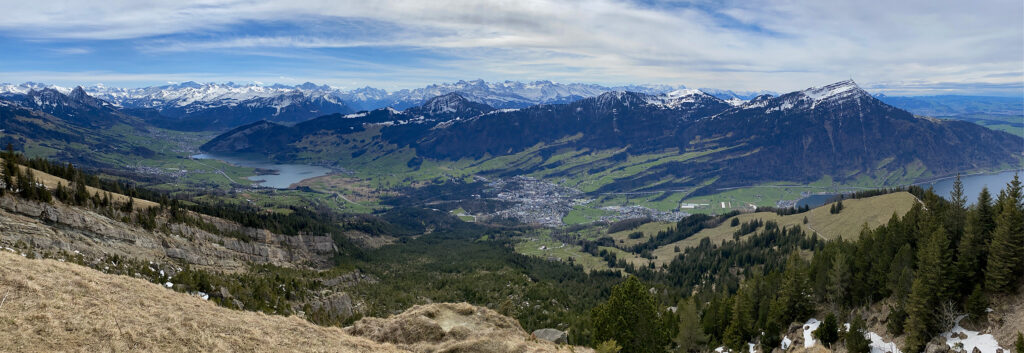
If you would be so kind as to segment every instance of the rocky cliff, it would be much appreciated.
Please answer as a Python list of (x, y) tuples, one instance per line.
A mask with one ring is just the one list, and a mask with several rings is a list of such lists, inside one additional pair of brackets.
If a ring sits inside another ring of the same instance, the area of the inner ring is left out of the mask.
[(182, 224), (169, 224), (169, 231), (148, 231), (85, 208), (67, 206), (59, 203), (45, 204), (8, 196), (0, 197), (0, 245), (12, 246), (19, 243), (41, 250), (78, 252), (88, 257), (99, 257), (105, 255), (117, 255), (144, 261), (186, 264), (226, 271), (240, 270), (250, 263), (267, 263), (283, 266), (310, 265), (325, 265), (337, 251), (334, 241), (328, 236), (305, 235), (291, 236), (276, 234), (265, 230), (248, 228), (221, 219), (204, 216), (204, 220), (222, 230), (244, 234), (251, 242), (215, 234), (199, 228)]

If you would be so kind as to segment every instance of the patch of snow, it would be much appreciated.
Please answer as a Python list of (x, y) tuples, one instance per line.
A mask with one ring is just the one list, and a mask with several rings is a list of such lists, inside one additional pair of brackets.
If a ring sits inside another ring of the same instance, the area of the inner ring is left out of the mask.
[(870, 341), (869, 345), (872, 353), (902, 353), (897, 347), (895, 343), (891, 342), (887, 342), (879, 335), (873, 332), (868, 332), (866, 336)]
[(207, 293), (200, 291), (196, 293), (198, 297), (202, 298), (204, 300), (209, 300), (209, 296)]
[(173, 283), (169, 282), (167, 282), (163, 285), (168, 288), (172, 288), (173, 287)]
[(781, 343), (781, 349), (786, 350), (792, 345), (792, 341), (788, 336), (784, 336)]
[(714, 349), (715, 352), (721, 353), (725, 351), (725, 347), (723, 346), (721, 346)]
[(705, 93), (699, 90), (695, 89), (679, 89), (666, 93), (666, 96), (670, 98), (678, 98), (691, 96), (698, 95), (704, 95)]
[[(962, 315), (957, 318), (955, 327), (949, 332), (942, 333), (942, 336), (946, 338), (947, 345), (954, 349), (959, 343), (965, 352), (973, 352), (974, 348), (978, 348), (983, 353), (996, 353), (998, 349), (1006, 352), (1009, 350), (1000, 347), (992, 334), (981, 334), (977, 331), (966, 330), (958, 324), (967, 315)], [(966, 338), (959, 338), (962, 333)]]
[(804, 347), (807, 348), (813, 347), (816, 343), (816, 341), (812, 333), (820, 326), (821, 322), (815, 318), (811, 318), (803, 325)]
[(756, 345), (752, 343), (748, 343), (749, 353), (756, 353), (755, 346)]
[(803, 94), (815, 101), (819, 101), (828, 98), (840, 95), (844, 93), (859, 89), (855, 82), (851, 80), (845, 80), (821, 87), (813, 87), (802, 91)]
[(744, 104), (748, 102), (739, 98), (731, 98), (727, 100), (724, 101), (734, 107), (743, 105)]

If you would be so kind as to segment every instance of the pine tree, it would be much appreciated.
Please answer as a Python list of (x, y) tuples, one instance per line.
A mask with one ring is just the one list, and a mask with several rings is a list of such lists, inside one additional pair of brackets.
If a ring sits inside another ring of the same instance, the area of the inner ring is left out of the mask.
[(986, 289), (993, 292), (1009, 292), (1015, 289), (1021, 273), (1024, 260), (1021, 255), (1024, 240), (1024, 213), (1021, 209), (1021, 184), (1017, 175), (1001, 193), (998, 202), (999, 213), (996, 218), (996, 226), (992, 236), (985, 278)]
[(754, 316), (754, 298), (751, 298), (750, 288), (749, 286), (737, 293), (732, 313), (733, 315), (723, 337), (724, 344), (728, 347), (736, 351), (741, 351), (750, 340), (753, 334), (756, 319)]
[(946, 218), (950, 233), (951, 242), (954, 246), (958, 245), (964, 232), (966, 198), (965, 197), (963, 187), (959, 173), (958, 173), (954, 182), (952, 191), (950, 193), (950, 204), (949, 213)]
[(702, 329), (700, 323), (700, 319), (698, 315), (696, 305), (693, 298), (680, 301), (677, 306), (678, 326), (678, 331), (674, 340), (678, 347), (678, 352), (682, 353), (691, 352), (698, 352), (702, 351), (702, 347), (707, 343), (707, 338)]
[(783, 274), (783, 282), (775, 301), (771, 306), (769, 317), (780, 327), (786, 327), (792, 322), (810, 314), (812, 299), (805, 262), (800, 258), (798, 253), (793, 252), (787, 260), (786, 268)]
[(889, 265), (888, 278), (886, 286), (899, 307), (904, 307), (907, 298), (909, 297), (914, 277), (914, 272), (913, 268), (914, 262), (914, 257), (913, 250), (909, 244), (904, 244), (893, 257)]
[(965, 308), (969, 317), (974, 323), (982, 323), (987, 315), (988, 301), (986, 294), (980, 284), (978, 284), (967, 298), (965, 304)]
[(838, 340), (838, 322), (835, 314), (829, 313), (820, 325), (813, 333), (814, 337), (821, 341), (822, 344), (831, 349), (833, 343)]
[(907, 306), (908, 317), (905, 326), (907, 335), (905, 352), (910, 353), (920, 352), (938, 327), (938, 322), (935, 312), (941, 299), (947, 299), (947, 289), (950, 288), (948, 266), (950, 260), (949, 251), (949, 239), (942, 227), (938, 227), (929, 239), (924, 243), (919, 251), (916, 273)]
[(832, 304), (842, 308), (846, 303), (847, 294), (851, 278), (851, 274), (845, 253), (839, 252), (833, 261), (832, 267), (829, 272), (829, 288), (828, 286), (829, 299)]
[(660, 313), (656, 299), (635, 276), (631, 276), (622, 283), (614, 287), (608, 301), (599, 305), (593, 309), (592, 315), (595, 328), (595, 335), (598, 341), (614, 340), (623, 346), (622, 353), (632, 353), (660, 351), (670, 342), (670, 336), (666, 329), (665, 316)]
[(849, 353), (871, 353), (870, 340), (867, 339), (866, 334), (866, 326), (864, 320), (859, 316), (855, 316), (850, 324), (849, 330), (844, 334), (844, 343)]

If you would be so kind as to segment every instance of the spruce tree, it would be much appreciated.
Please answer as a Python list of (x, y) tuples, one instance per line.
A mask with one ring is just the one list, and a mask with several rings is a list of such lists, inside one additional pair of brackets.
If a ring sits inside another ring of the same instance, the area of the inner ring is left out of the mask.
[(828, 289), (829, 299), (832, 304), (841, 308), (845, 306), (851, 275), (847, 258), (844, 252), (839, 252), (835, 257), (828, 276), (829, 284)]
[(682, 353), (691, 352), (698, 352), (702, 351), (702, 347), (707, 343), (707, 338), (700, 324), (700, 320), (693, 297), (680, 301), (677, 305), (678, 327), (678, 332), (675, 337), (674, 340), (678, 347), (678, 352)]
[(866, 336), (866, 326), (864, 320), (859, 316), (855, 316), (850, 324), (849, 330), (844, 335), (844, 343), (849, 353), (871, 353), (870, 342)]
[(838, 322), (834, 313), (829, 313), (820, 325), (813, 333), (814, 337), (821, 341), (822, 344), (831, 349), (833, 343), (837, 341), (839, 337), (838, 332)]
[(804, 319), (811, 312), (811, 294), (805, 262), (800, 258), (798, 253), (793, 252), (787, 260), (786, 268), (783, 274), (783, 281), (776, 300), (771, 307), (769, 317), (777, 323), (779, 327), (786, 327), (792, 322), (799, 319)]
[(736, 351), (741, 351), (750, 340), (753, 334), (755, 322), (754, 311), (754, 300), (751, 296), (749, 286), (737, 293), (732, 313), (733, 315), (723, 337), (724, 344), (728, 347)]
[(621, 344), (623, 353), (632, 353), (661, 351), (671, 340), (666, 328), (665, 316), (659, 310), (656, 298), (649, 293), (641, 281), (634, 276), (630, 276), (622, 283), (614, 287), (608, 301), (599, 305), (593, 309), (592, 315), (595, 328), (595, 338), (599, 341), (604, 341), (612, 339)]
[(916, 272), (907, 306), (908, 317), (905, 326), (907, 336), (905, 352), (910, 353), (916, 353), (922, 350), (938, 327), (936, 309), (941, 300), (947, 299), (946, 290), (950, 287), (947, 268), (950, 261), (949, 250), (949, 239), (942, 227), (938, 227), (922, 246), (919, 252)]
[(952, 191), (950, 193), (950, 202), (951, 206), (948, 211), (946, 222), (949, 227), (951, 242), (954, 246), (958, 245), (963, 235), (965, 226), (966, 200), (961, 179), (958, 173), (954, 182)]
[(978, 284), (967, 298), (964, 306), (971, 321), (978, 323), (983, 322), (987, 315), (987, 310), (989, 303), (985, 292), (980, 284)]
[(985, 278), (986, 289), (993, 292), (1009, 292), (1015, 290), (1019, 275), (1024, 268), (1022, 264), (1024, 260), (1021, 253), (1024, 246), (1024, 213), (1021, 209), (1021, 184), (1017, 175), (1000, 194), (998, 205), (999, 212), (996, 218), (996, 225), (992, 236)]

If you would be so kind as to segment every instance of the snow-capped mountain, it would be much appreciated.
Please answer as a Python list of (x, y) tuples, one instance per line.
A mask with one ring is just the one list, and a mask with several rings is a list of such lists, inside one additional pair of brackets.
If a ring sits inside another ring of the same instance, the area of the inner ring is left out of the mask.
[(819, 106), (825, 106), (865, 99), (875, 100), (867, 92), (862, 89), (852, 80), (846, 80), (820, 87), (813, 87), (800, 91), (793, 92), (777, 97), (766, 95), (759, 96), (744, 104), (737, 107), (737, 109), (745, 110), (762, 109), (767, 113), (791, 110), (811, 110)]
[(682, 88), (664, 85), (637, 85), (617, 87), (607, 87), (593, 84), (573, 83), (565, 84), (548, 81), (537, 81), (526, 83), (516, 81), (488, 82), (481, 80), (473, 80), (430, 85), (422, 88), (402, 90), (391, 92), (368, 87), (340, 93), (340, 97), (352, 106), (368, 109), (372, 109), (387, 106), (402, 109), (419, 106), (431, 98), (451, 93), (457, 93), (469, 100), (501, 109), (508, 108), (522, 108), (539, 104), (555, 104), (566, 103), (612, 91), (628, 91), (652, 94), (659, 94)]
[(149, 108), (161, 110), (173, 107), (183, 108), (193, 107), (185, 110), (203, 109), (213, 107), (238, 105), (256, 98), (268, 98), (286, 95), (296, 96), (296, 92), (308, 97), (338, 99), (331, 94), (335, 91), (328, 86), (320, 86), (310, 83), (295, 86), (277, 85), (266, 86), (254, 84), (241, 85), (230, 82), (222, 84), (218, 83), (198, 83), (190, 81), (178, 84), (137, 88), (119, 88), (100, 85), (86, 87), (86, 91), (95, 96), (129, 108)]
[[(90, 96), (81, 86), (70, 90), (61, 90), (38, 84), (23, 84), (15, 90), (7, 90), (0, 94), (0, 99), (12, 105), (41, 112), (64, 120), (73, 124), (84, 126), (103, 127), (119, 123), (137, 124), (138, 120), (125, 114), (115, 105), (103, 100)], [(28, 88), (27, 92), (23, 88)]]
[[(515, 81), (493, 82), (475, 80), (430, 85), (421, 88), (392, 91), (369, 87), (348, 90), (310, 83), (295, 85), (271, 84), (201, 83), (191, 82), (136, 88), (111, 87), (100, 84), (84, 87), (85, 92), (165, 127), (191, 130), (204, 129), (224, 129), (266, 119), (281, 122), (297, 122), (328, 114), (367, 111), (388, 107), (401, 110), (422, 106), (433, 98), (455, 93), (469, 101), (499, 109), (523, 108), (539, 104), (556, 104), (567, 103), (613, 91), (626, 91), (657, 95), (684, 89), (684, 86), (652, 85), (637, 85), (609, 87), (594, 84), (572, 83), (565, 84), (548, 81), (521, 82)], [(68, 95), (71, 89), (27, 81), (22, 84), (0, 84), (0, 95), (26, 94), (30, 91), (49, 88)]]
[(411, 115), (438, 118), (471, 117), (486, 113), (495, 109), (485, 104), (471, 101), (462, 96), (458, 93), (454, 92), (432, 98), (420, 106), (407, 109), (405, 112)]
[(746, 101), (750, 100), (758, 96), (769, 94), (770, 95), (777, 95), (776, 92), (764, 90), (756, 91), (737, 91), (712, 88), (699, 88), (699, 90), (708, 94), (719, 98), (728, 101), (732, 99), (736, 99)]

